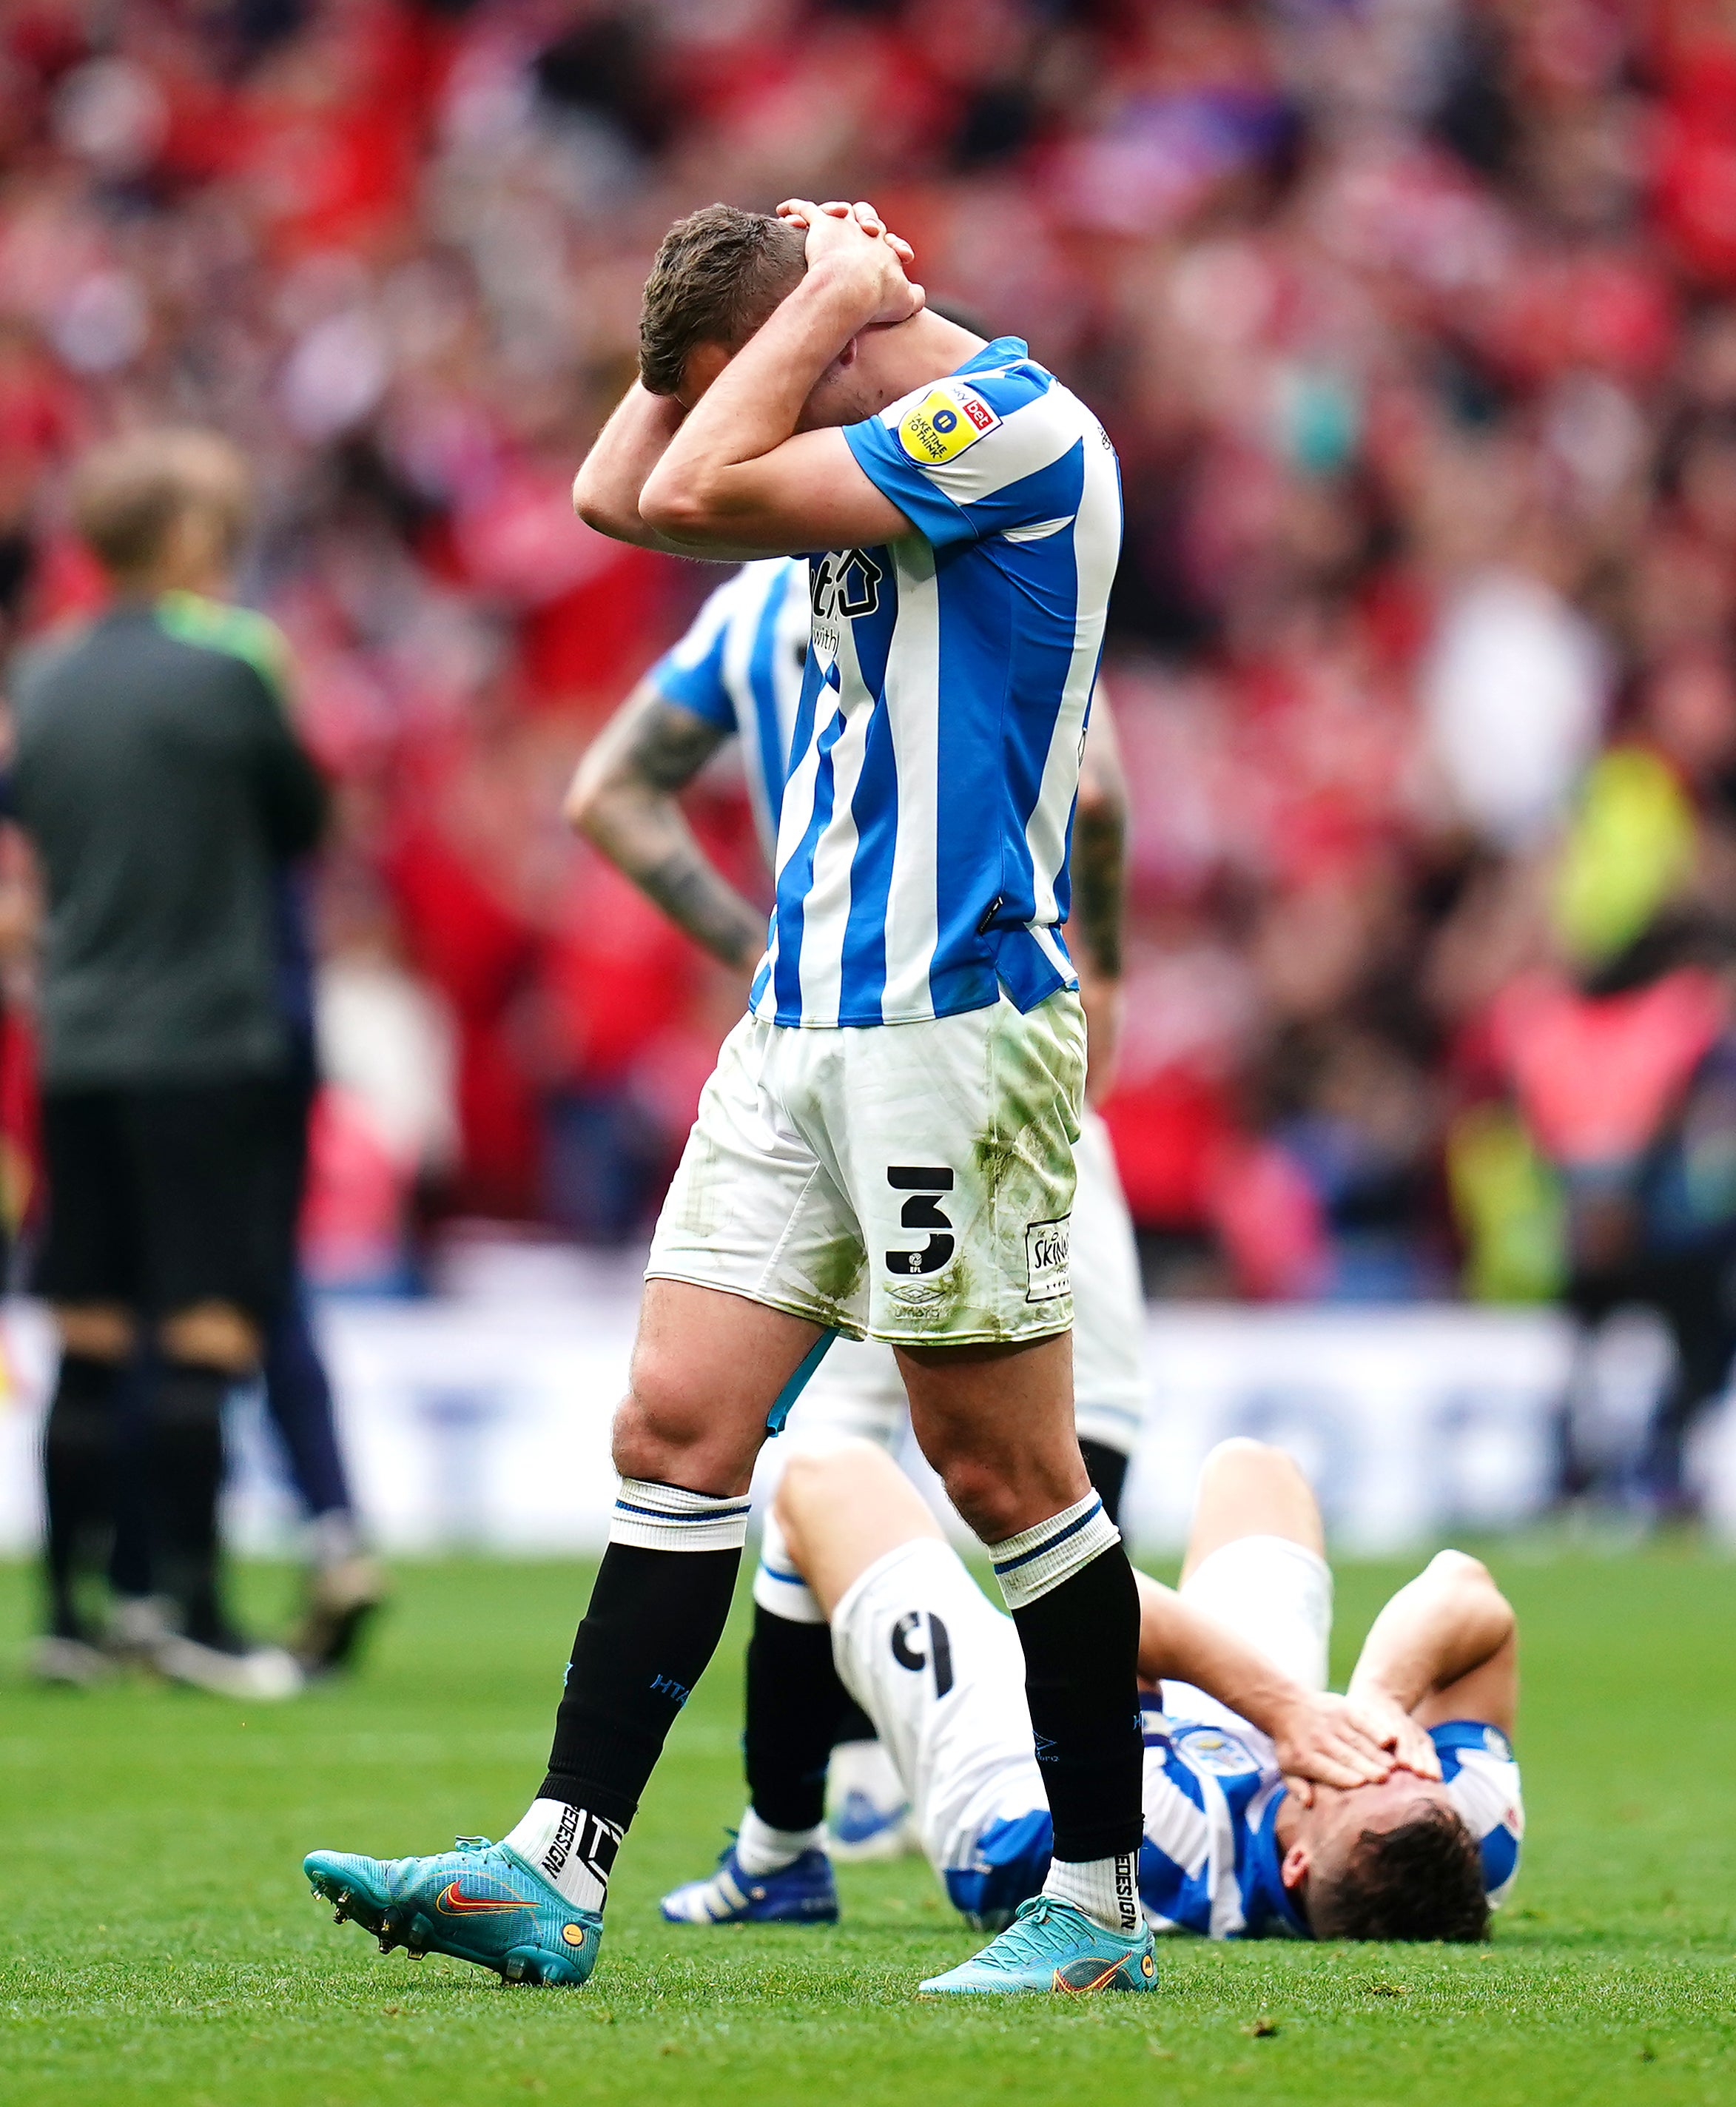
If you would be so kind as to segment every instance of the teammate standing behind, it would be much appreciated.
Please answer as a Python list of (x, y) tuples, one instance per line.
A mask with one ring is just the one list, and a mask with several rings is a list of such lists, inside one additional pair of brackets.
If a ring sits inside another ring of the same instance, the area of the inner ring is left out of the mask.
[(290, 1269), (284, 1209), (273, 1200), (288, 1041), (275, 987), (274, 888), (280, 865), (312, 847), (325, 817), (323, 785), (291, 730), (274, 683), (277, 634), (262, 619), (220, 604), (249, 512), (245, 465), (225, 441), (192, 432), (138, 435), (98, 451), (74, 487), (75, 522), (113, 582), (113, 606), (69, 640), (50, 644), (16, 684), (16, 810), (43, 865), (48, 903), (41, 995), (43, 1121), (50, 1217), (37, 1283), (54, 1306), (63, 1354), (44, 1440), (52, 1652), (92, 1646), (75, 1593), (81, 1572), (99, 1569), (114, 1518), (117, 1408), (128, 1365), (149, 1345), (145, 1471), (152, 1578), (179, 1626), (156, 1656), (165, 1672), (239, 1695), (287, 1696), (301, 1679), (287, 1654), (248, 1647), (228, 1620), (219, 1589), (217, 1506), (222, 1471), (222, 1407), (230, 1386), (252, 1375)]
[(755, 1456), (835, 1332), (895, 1345), (920, 1445), (991, 1555), (1020, 1638), (1055, 1834), (1043, 1933), (1056, 1966), (1151, 1988), (1155, 1965), (1136, 1898), (1142, 1762), (1135, 1676), (1139, 1601), (1123, 1544), (1084, 1471), (1073, 1422), (1069, 1237), (1086, 1059), (1076, 977), (1058, 932), (1069, 911), (1065, 847), (1122, 527), (1116, 458), (1098, 420), (1012, 337), (989, 344), (931, 313), (872, 210), (792, 201), (778, 219), (714, 205), (671, 228), (644, 290), (639, 379), (617, 407), (578, 474), (574, 499), (586, 523), (626, 541), (723, 561), (812, 550), (813, 641), (780, 829), (771, 939), (742, 1020), (724, 1041), (653, 1240), (630, 1383), (613, 1426), (621, 1486), (610, 1541), (575, 1642), (542, 1787), (503, 1844), (398, 1861), (321, 1849), (303, 1862), (314, 1890), (380, 1934), (532, 1980), (582, 1983), (595, 1965), (611, 1865), (674, 1720), (720, 1639), (739, 1566)]
[[(747, 976), (764, 946), (765, 919), (710, 862), (685, 822), (677, 796), (729, 739), (738, 736), (751, 808), (769, 865), (775, 846), (810, 639), (806, 568), (791, 559), (751, 562), (712, 593), (685, 635), (653, 667), (594, 740), (578, 768), (566, 805), (567, 818), (702, 947)], [(1088, 1107), (1074, 1152), (1079, 1181), (1074, 1204), (1074, 1418), (1087, 1471), (1114, 1523), (1144, 1408), (1143, 1305), (1133, 1230), (1102, 1118)], [(1126, 797), (1112, 724), (1099, 689), (1083, 754), (1070, 858), (1075, 905), (1069, 934), (1088, 1025), (1088, 1094), (1101, 1099), (1112, 1078), (1121, 966)], [(913, 1839), (904, 1789), (866, 1717), (839, 1692), (828, 1847), (835, 1857), (892, 1856)], [(869, 1341), (835, 1347), (792, 1413), (789, 1439), (855, 1435), (892, 1451), (905, 1422), (905, 1392), (891, 1347)], [(793, 1630), (782, 1606), (791, 1592), (775, 1517), (767, 1513), (756, 1583), (756, 1625), (749, 1654), (749, 1682), (802, 1690), (831, 1672), (823, 1630)], [(774, 1873), (810, 1844), (823, 1782), (805, 1779), (798, 1805), (783, 1809), (789, 1839), (761, 1837), (752, 1814), (736, 1846), (748, 1874)], [(773, 1656), (794, 1647), (814, 1657), (785, 1669)]]

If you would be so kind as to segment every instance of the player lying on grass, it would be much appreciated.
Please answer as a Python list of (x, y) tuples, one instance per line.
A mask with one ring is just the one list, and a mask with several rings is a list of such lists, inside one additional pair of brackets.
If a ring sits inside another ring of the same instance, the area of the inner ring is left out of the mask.
[[(1522, 1830), (1518, 1772), (1509, 1748), (1516, 1696), (1514, 1615), (1483, 1566), (1459, 1552), (1442, 1552), (1375, 1619), (1343, 1700), (1325, 1695), (1333, 1587), (1312, 1491), (1282, 1451), (1236, 1440), (1207, 1458), (1178, 1593), (1138, 1575), (1146, 1753), (1139, 1896), (1152, 1928), (1225, 1938), (1274, 1934), (1332, 1939), (1479, 1940), (1514, 1877)], [(900, 1769), (930, 1858), (956, 1907), (977, 1925), (1019, 1921), (991, 1949), (922, 1988), (948, 1992), (1052, 1987), (1046, 1959), (1020, 1953), (1018, 1927), (1039, 1911), (1051, 1834), (1013, 1631), (973, 1581), (913, 1488), (879, 1450), (854, 1441), (792, 1455), (775, 1505), (789, 1557), (810, 1589), (808, 1616), (830, 1623), (837, 1687), (756, 1693), (776, 1717), (749, 1723), (750, 1807), (716, 1873), (664, 1898), (672, 1921), (832, 1921), (838, 1912), (830, 1864), (820, 1851), (812, 1777), (823, 1770), (828, 1719), (846, 1690), (868, 1712)]]

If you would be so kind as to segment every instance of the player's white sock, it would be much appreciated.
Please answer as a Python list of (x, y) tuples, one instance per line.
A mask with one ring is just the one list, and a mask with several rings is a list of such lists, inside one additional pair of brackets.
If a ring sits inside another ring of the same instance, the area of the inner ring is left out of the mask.
[(827, 1621), (819, 1603), (791, 1561), (785, 1541), (774, 1513), (768, 1512), (764, 1517), (760, 1557), (751, 1591), (756, 1605), (770, 1613), (793, 1623), (813, 1625)]
[(803, 1831), (788, 1831), (775, 1828), (762, 1820), (751, 1806), (744, 1812), (735, 1847), (737, 1858), (743, 1871), (753, 1876), (765, 1876), (783, 1871), (805, 1851), (820, 1846), (823, 1833), (822, 1826)]
[(1129, 1937), (1137, 1931), (1141, 1918), (1137, 1883), (1137, 1854), (1124, 1853), (1086, 1862), (1052, 1861), (1043, 1893), (1070, 1903), (1104, 1928)]
[(1015, 1613), (1056, 1589), (1120, 1540), (1119, 1533), (1104, 1512), (1100, 1497), (1093, 1489), (1076, 1503), (1031, 1528), (986, 1548), (1008, 1610)]
[(539, 1797), (503, 1842), (545, 1876), (573, 1907), (600, 1912), (607, 1898), (608, 1876), (622, 1833), (618, 1826), (569, 1803)]

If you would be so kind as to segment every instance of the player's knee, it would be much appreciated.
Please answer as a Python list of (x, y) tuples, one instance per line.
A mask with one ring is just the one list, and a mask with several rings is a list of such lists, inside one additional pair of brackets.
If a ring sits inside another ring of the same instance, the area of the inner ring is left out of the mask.
[(897, 1467), (873, 1444), (851, 1436), (794, 1447), (788, 1455), (774, 1502), (774, 1511), (787, 1535), (811, 1528), (817, 1516), (867, 1494), (874, 1476), (882, 1469), (897, 1474)]
[(258, 1326), (250, 1316), (233, 1304), (213, 1300), (165, 1317), (159, 1328), (160, 1344), (169, 1359), (240, 1377), (251, 1375), (258, 1367), (262, 1342)]
[(1201, 1467), (1200, 1477), (1246, 1469), (1284, 1468), (1294, 1471), (1296, 1467), (1285, 1450), (1251, 1436), (1231, 1436), (1218, 1442), (1209, 1450)]
[(940, 1473), (949, 1498), (971, 1529), (985, 1544), (1002, 1542), (1028, 1525), (1032, 1518), (1025, 1512), (1029, 1503), (996, 1463), (980, 1456), (962, 1456), (948, 1459)]
[(657, 1410), (654, 1395), (648, 1400), (634, 1389), (617, 1408), (612, 1431), (612, 1459), (620, 1476), (655, 1482), (680, 1482), (680, 1465), (689, 1444), (679, 1439)]
[(642, 1396), (636, 1384), (617, 1409), (612, 1429), (612, 1456), (616, 1470), (623, 1477), (676, 1486), (692, 1491), (720, 1495), (743, 1490), (752, 1467), (752, 1452), (741, 1456), (715, 1425), (693, 1422), (678, 1411), (660, 1410), (657, 1399)]
[(1424, 1570), (1438, 1577), (1495, 1586), (1493, 1575), (1484, 1562), (1472, 1555), (1448, 1547), (1435, 1554)]
[(1310, 1497), (1307, 1479), (1293, 1457), (1280, 1447), (1249, 1436), (1236, 1436), (1220, 1441), (1209, 1452), (1201, 1467), (1198, 1485), (1202, 1497), (1209, 1492), (1222, 1493), (1238, 1486), (1261, 1485), (1297, 1489)]
[(53, 1314), (63, 1351), (90, 1360), (117, 1364), (130, 1359), (136, 1346), (137, 1331), (132, 1312), (117, 1304), (57, 1305)]

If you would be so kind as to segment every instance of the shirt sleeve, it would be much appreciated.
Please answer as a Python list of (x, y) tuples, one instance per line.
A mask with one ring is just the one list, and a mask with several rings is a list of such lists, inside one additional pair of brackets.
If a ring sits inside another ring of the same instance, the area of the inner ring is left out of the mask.
[(1499, 1907), (1509, 1894), (1517, 1874), (1524, 1826), (1519, 1768), (1505, 1736), (1496, 1727), (1476, 1722), (1453, 1722), (1431, 1730), (1450, 1797), (1478, 1847), (1483, 1862), (1485, 1887), (1492, 1907)]
[(647, 678), (665, 699), (691, 712), (727, 733), (739, 730), (733, 700), (724, 678), (724, 656), (733, 616), (741, 600), (740, 573), (711, 593), (688, 631), (651, 668)]
[(236, 684), (250, 732), (255, 777), (268, 843), (275, 854), (287, 860), (303, 855), (317, 845), (328, 815), (329, 797), (323, 776), (292, 727), (280, 690), (254, 663), (239, 659), (236, 663)]
[(864, 472), (937, 549), (1048, 521), (1060, 526), (1078, 508), (1082, 411), (1072, 398), (1058, 392), (1040, 369), (1024, 366), (980, 376), (954, 375), (917, 389), (870, 420), (845, 428), (846, 441)]

